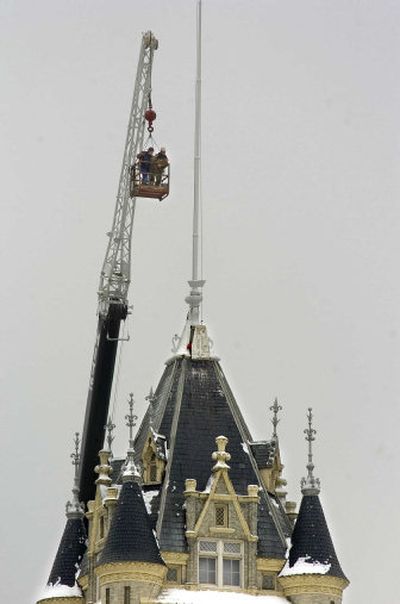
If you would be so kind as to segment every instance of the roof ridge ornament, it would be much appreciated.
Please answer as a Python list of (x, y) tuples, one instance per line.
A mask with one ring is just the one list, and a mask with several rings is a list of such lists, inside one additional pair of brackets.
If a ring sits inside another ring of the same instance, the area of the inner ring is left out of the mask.
[(74, 436), (74, 440), (75, 450), (69, 455), (72, 459), (72, 464), (74, 467), (74, 479), (72, 491), (73, 496), (72, 501), (68, 501), (66, 505), (66, 515), (68, 519), (78, 518), (82, 518), (84, 514), (84, 508), (83, 504), (79, 500), (79, 475), (80, 455), (79, 451), (80, 441), (79, 434), (77, 431)]
[(308, 455), (307, 474), (307, 478), (302, 478), (301, 483), (301, 488), (303, 495), (318, 495), (320, 491), (320, 480), (314, 477), (313, 472), (314, 468), (313, 459), (312, 443), (315, 439), (316, 431), (312, 426), (313, 415), (311, 406), (308, 410), (307, 419), (308, 417), (308, 427), (303, 431), (306, 435), (305, 439), (308, 443)]
[(282, 406), (278, 404), (278, 400), (276, 396), (275, 398), (272, 406), (268, 408), (273, 412), (273, 416), (271, 420), (271, 422), (273, 425), (273, 430), (272, 439), (278, 442), (277, 426), (280, 421), (279, 417), (278, 419), (278, 414), (283, 408)]
[(152, 387), (150, 387), (150, 389), (149, 393), (145, 398), (145, 400), (149, 402), (149, 424), (151, 428), (154, 428), (155, 405), (158, 397), (155, 394)]
[(133, 393), (130, 393), (128, 402), (129, 408), (129, 413), (125, 417), (126, 421), (127, 419), (126, 425), (129, 429), (129, 446), (126, 459), (124, 465), (122, 474), (123, 482), (134, 481), (138, 482), (140, 478), (140, 474), (137, 468), (134, 458), (135, 453), (134, 448), (133, 429), (136, 425), (138, 417), (133, 413), (134, 401)]
[(218, 450), (212, 453), (212, 459), (217, 463), (212, 467), (212, 472), (216, 472), (220, 470), (229, 470), (230, 466), (225, 462), (230, 461), (231, 457), (230, 453), (225, 450), (228, 442), (228, 438), (222, 435), (215, 438)]
[(105, 427), (106, 431), (106, 437), (107, 449), (110, 453), (110, 458), (114, 457), (113, 456), (112, 451), (112, 444), (115, 438), (115, 436), (113, 432), (116, 427), (116, 426), (113, 422), (110, 415), (107, 423)]

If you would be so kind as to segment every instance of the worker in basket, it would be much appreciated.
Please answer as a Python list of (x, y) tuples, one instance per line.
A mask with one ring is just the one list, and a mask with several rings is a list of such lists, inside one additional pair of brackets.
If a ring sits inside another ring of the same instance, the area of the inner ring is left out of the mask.
[(144, 184), (149, 184), (151, 180), (152, 167), (152, 163), (154, 159), (153, 155), (154, 151), (154, 147), (150, 147), (146, 150), (148, 151), (144, 150), (137, 155), (139, 165), (139, 169), (141, 177), (141, 182)]
[(161, 184), (163, 173), (165, 169), (169, 163), (165, 147), (161, 147), (160, 151), (156, 155), (152, 157), (151, 162), (151, 179), (154, 183), (155, 186), (160, 186)]

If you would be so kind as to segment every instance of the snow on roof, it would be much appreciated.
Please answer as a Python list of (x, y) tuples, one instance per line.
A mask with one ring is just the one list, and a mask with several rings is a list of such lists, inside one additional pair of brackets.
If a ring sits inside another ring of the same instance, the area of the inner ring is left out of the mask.
[(204, 590), (192, 591), (181, 589), (173, 589), (162, 592), (158, 599), (158, 602), (173, 604), (208, 604), (213, 601), (218, 601), (219, 604), (245, 604), (249, 603), (260, 604), (287, 604), (287, 599), (279, 596), (268, 595), (264, 596), (251, 595), (251, 594), (226, 591)]
[(151, 515), (152, 512), (151, 505), (153, 498), (157, 496), (159, 493), (159, 489), (155, 490), (143, 491), (143, 497), (148, 514)]
[(309, 555), (304, 557), (299, 557), (298, 559), (292, 567), (289, 566), (289, 561), (287, 561), (279, 576), (303, 575), (304, 574), (324, 574), (328, 573), (331, 567), (330, 563), (313, 562)]
[(74, 586), (62, 585), (59, 581), (56, 583), (47, 585), (38, 599), (38, 601), (45, 599), (51, 598), (70, 597), (82, 597), (82, 592), (80, 588), (76, 582)]

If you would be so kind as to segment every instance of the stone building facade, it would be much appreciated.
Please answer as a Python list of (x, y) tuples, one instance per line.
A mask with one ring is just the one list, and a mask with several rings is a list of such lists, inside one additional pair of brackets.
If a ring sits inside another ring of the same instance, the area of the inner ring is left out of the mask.
[(269, 440), (254, 442), (220, 365), (204, 344), (205, 325), (201, 325), (202, 346), (189, 348), (168, 361), (156, 391), (149, 396), (149, 406), (125, 460), (114, 460), (110, 450), (101, 450), (99, 464), (96, 468), (96, 497), (83, 512), (75, 488), (73, 501), (67, 512), (67, 524), (41, 604), (108, 604), (193, 603), (209, 601), (310, 604), (341, 604), (343, 591), (348, 582), (339, 564), (325, 519), (319, 496), (319, 483), (314, 477), (310, 442), (308, 474), (302, 485), (302, 501), (297, 515), (294, 502), (287, 502), (278, 436), (276, 432), (278, 404), (272, 406), (274, 430)]

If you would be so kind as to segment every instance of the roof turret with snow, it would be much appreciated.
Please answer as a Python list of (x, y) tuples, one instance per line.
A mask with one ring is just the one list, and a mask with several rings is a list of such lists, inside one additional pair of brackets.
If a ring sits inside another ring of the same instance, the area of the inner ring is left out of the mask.
[(280, 575), (280, 580), (287, 595), (298, 594), (304, 589), (304, 593), (325, 593), (330, 604), (333, 596), (341, 596), (344, 588), (348, 585), (348, 581), (343, 572), (336, 554), (319, 497), (320, 487), (320, 480), (314, 477), (314, 469), (312, 443), (315, 439), (316, 432), (312, 426), (312, 409), (308, 408), (308, 428), (304, 430), (308, 444), (308, 454), (307, 477), (302, 479), (301, 484), (303, 495), (297, 520), (292, 535), (288, 560)]
[(82, 601), (82, 592), (76, 580), (77, 575), (86, 547), (86, 532), (84, 522), (84, 511), (79, 499), (78, 476), (78, 470), (80, 459), (79, 452), (79, 436), (76, 432), (74, 441), (75, 449), (71, 456), (75, 470), (74, 477), (74, 483), (72, 491), (73, 497), (66, 505), (66, 511), (67, 521), (46, 587), (38, 602), (51, 602), (56, 598), (68, 598), (68, 604), (75, 604)]
[(99, 566), (119, 562), (140, 562), (164, 565), (156, 539), (152, 529), (139, 482), (140, 475), (134, 460), (133, 436), (132, 431), (135, 424), (135, 417), (133, 413), (133, 399), (132, 394), (129, 401), (130, 413), (126, 416), (130, 433), (128, 454), (122, 472), (122, 486), (104, 547), (99, 557)]

